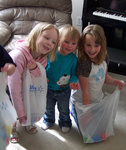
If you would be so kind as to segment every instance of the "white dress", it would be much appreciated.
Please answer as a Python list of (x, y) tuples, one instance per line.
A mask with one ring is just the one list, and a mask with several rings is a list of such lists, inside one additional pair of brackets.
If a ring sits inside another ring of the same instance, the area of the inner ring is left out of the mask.
[(120, 91), (116, 89), (112, 94), (106, 93), (106, 96), (103, 92), (102, 89), (105, 79), (107, 65), (105, 61), (103, 61), (103, 63), (99, 65), (94, 65), (96, 64), (92, 63), (92, 68), (89, 77), (89, 88), (90, 100), (90, 104), (88, 105), (83, 105), (82, 102), (82, 92), (80, 88), (79, 88), (78, 92), (77, 90), (73, 90), (71, 95), (71, 99), (74, 104), (75, 102), (75, 110), (76, 108), (78, 122), (81, 134), (82, 134), (84, 142), (87, 143), (92, 143), (101, 141), (106, 139), (108, 136), (113, 135), (114, 135), (113, 128), (113, 124), (116, 114), (118, 104), (119, 100)]

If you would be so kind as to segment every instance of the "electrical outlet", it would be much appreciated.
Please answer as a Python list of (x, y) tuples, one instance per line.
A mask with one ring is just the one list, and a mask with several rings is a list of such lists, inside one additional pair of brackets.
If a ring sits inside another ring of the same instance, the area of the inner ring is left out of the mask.
[(76, 25), (78, 26), (82, 26), (82, 21), (81, 16), (77, 16), (77, 20)]

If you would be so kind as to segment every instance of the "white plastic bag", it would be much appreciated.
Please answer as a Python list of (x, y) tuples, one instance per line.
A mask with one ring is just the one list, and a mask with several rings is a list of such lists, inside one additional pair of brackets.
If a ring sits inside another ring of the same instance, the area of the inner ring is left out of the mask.
[(6, 77), (6, 73), (0, 73), (0, 150), (4, 150), (5, 147), (9, 138), (10, 134), (12, 130), (13, 125), (17, 119), (17, 115), (15, 109), (10, 101), (10, 100), (6, 92), (6, 82), (5, 84)]
[(104, 140), (109, 136), (114, 135), (113, 127), (116, 114), (119, 101), (120, 92), (117, 88), (112, 94), (107, 94), (103, 99), (96, 103), (94, 103), (87, 105), (82, 105), (82, 103), (81, 102), (77, 102), (75, 103), (75, 107), (77, 114), (78, 121), (81, 134), (82, 134), (84, 143), (93, 143), (98, 142)]
[(27, 117), (27, 121), (26, 122), (21, 125), (23, 125), (28, 126), (26, 125), (31, 125), (40, 120), (42, 117), (45, 111), (46, 106), (46, 102), (47, 86), (47, 81), (45, 68), (40, 64), (38, 62), (37, 64), (41, 72), (41, 76), (39, 77), (31, 77), (29, 70), (27, 68), (23, 84), (23, 96), (25, 111)]

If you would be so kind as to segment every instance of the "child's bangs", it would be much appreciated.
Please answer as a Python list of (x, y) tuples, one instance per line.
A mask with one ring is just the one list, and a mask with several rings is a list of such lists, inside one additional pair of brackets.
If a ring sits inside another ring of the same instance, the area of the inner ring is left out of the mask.
[(69, 32), (71, 33), (67, 33), (64, 35), (64, 39), (68, 39), (74, 41), (76, 41), (80, 38), (73, 32)]

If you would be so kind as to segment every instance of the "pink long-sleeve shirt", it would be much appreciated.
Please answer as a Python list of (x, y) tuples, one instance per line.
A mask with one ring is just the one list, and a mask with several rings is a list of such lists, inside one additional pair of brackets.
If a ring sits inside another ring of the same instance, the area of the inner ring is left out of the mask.
[[(34, 58), (32, 56), (30, 53), (29, 49), (25, 46), (25, 42), (18, 42), (16, 48), (9, 53), (13, 60), (16, 64), (17, 66), (15, 71), (13, 75), (9, 76), (8, 77), (8, 86), (10, 91), (10, 95), (12, 100), (18, 116), (18, 118), (23, 117), (25, 114), (23, 101), (22, 94), (22, 88), (23, 74), (25, 70), (27, 67), (27, 63)], [(43, 57), (41, 57), (35, 61), (41, 63), (45, 68), (47, 64), (47, 56)], [(38, 76), (40, 75), (40, 71), (39, 68), (37, 68), (31, 72), (33, 76)]]

